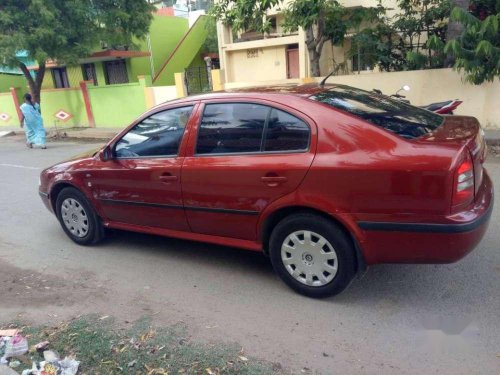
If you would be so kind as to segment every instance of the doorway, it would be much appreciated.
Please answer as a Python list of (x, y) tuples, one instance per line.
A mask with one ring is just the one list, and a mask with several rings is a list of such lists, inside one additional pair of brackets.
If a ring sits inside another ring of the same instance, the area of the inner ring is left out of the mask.
[(299, 50), (298, 45), (289, 45), (287, 48), (286, 52), (287, 66), (287, 77), (288, 79), (293, 78), (300, 78)]

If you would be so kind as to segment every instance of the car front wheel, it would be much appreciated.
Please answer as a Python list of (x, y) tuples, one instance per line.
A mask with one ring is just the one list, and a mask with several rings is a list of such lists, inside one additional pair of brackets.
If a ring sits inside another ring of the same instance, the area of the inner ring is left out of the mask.
[(71, 187), (63, 189), (57, 197), (56, 204), (56, 211), (57, 217), (65, 233), (75, 242), (81, 245), (90, 245), (99, 242), (104, 236), (104, 230), (100, 220), (96, 213), (87, 199), (80, 191)]
[(355, 274), (355, 253), (351, 241), (341, 228), (333, 222), (319, 215), (304, 213), (288, 217), (281, 221), (273, 230), (270, 241), (270, 256), (273, 267), (282, 280), (297, 292), (310, 297), (321, 298), (335, 295), (341, 292), (349, 285)]

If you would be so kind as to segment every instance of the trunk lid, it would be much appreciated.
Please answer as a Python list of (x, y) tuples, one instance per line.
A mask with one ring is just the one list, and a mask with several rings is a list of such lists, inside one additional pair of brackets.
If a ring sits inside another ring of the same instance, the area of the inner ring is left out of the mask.
[(486, 158), (487, 152), (486, 144), (484, 138), (484, 132), (476, 118), (467, 116), (443, 116), (444, 120), (441, 126), (432, 132), (420, 138), (419, 141), (426, 142), (431, 142), (444, 143), (448, 144), (452, 143), (460, 145), (465, 145), (472, 158), (474, 169), (475, 192), (477, 192), (482, 181), (483, 171), (483, 164)]

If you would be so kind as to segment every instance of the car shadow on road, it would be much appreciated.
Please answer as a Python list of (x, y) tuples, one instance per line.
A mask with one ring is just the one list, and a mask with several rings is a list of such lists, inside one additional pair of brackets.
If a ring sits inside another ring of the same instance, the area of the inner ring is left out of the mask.
[(107, 235), (101, 246), (106, 247), (120, 248), (120, 251), (135, 251), (138, 249), (145, 251), (149, 254), (163, 257), (167, 255), (176, 260), (191, 263), (194, 265), (200, 263), (223, 269), (239, 270), (246, 273), (251, 273), (261, 277), (274, 277), (272, 266), (269, 259), (262, 252), (254, 252), (241, 249), (167, 237), (116, 230), (110, 230)]
[[(485, 304), (489, 299), (489, 292), (484, 289), (485, 284), (492, 287), (495, 283), (491, 280), (485, 280), (486, 275), (480, 276), (478, 271), (485, 267), (480, 258), (472, 258), (453, 264), (378, 265), (370, 267), (364, 276), (354, 281), (344, 293), (330, 300), (336, 303), (381, 309), (393, 313), (410, 309), (424, 313), (432, 311), (448, 311), (450, 315), (466, 313), (464, 307)], [(483, 276), (483, 280), (478, 279)]]
[[(322, 304), (367, 306), (380, 308), (403, 309), (416, 305), (420, 308), (434, 308), (436, 304), (452, 308), (463, 303), (481, 303), (485, 297), (485, 292), (477, 289), (481, 288), (470, 283), (465, 274), (482, 267), (482, 258), (473, 254), (461, 262), (447, 265), (381, 265), (370, 267), (364, 275), (355, 279), (347, 290), (336, 296), (322, 300)], [(260, 288), (263, 284), (268, 290), (261, 290), (265, 294), (274, 294), (279, 289), (280, 298), (290, 298), (317, 303), (313, 300), (296, 294), (279, 281), (273, 270), (269, 259), (260, 253), (222, 246), (163, 237), (122, 231), (112, 231), (101, 247), (112, 248), (124, 253), (141, 251), (165, 259), (187, 264), (193, 268), (194, 273), (199, 266), (212, 268), (221, 274), (238, 272), (244, 278), (251, 278)]]

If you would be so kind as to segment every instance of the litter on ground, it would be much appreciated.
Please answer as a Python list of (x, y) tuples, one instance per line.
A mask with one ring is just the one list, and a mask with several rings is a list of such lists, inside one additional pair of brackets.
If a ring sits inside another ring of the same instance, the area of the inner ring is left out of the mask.
[[(18, 329), (8, 329), (4, 330), (0, 330), (0, 375), (19, 375), (14, 369), (21, 365), (21, 361), (26, 363), (27, 359), (25, 355), (28, 351), (28, 340), (20, 334)], [(44, 361), (38, 362), (32, 362), (32, 367), (23, 371), (21, 375), (77, 375), (80, 362), (72, 357), (66, 357), (62, 360), (58, 353), (52, 350), (46, 350), (50, 344), (47, 340), (32, 346), (35, 351), (43, 352)]]

